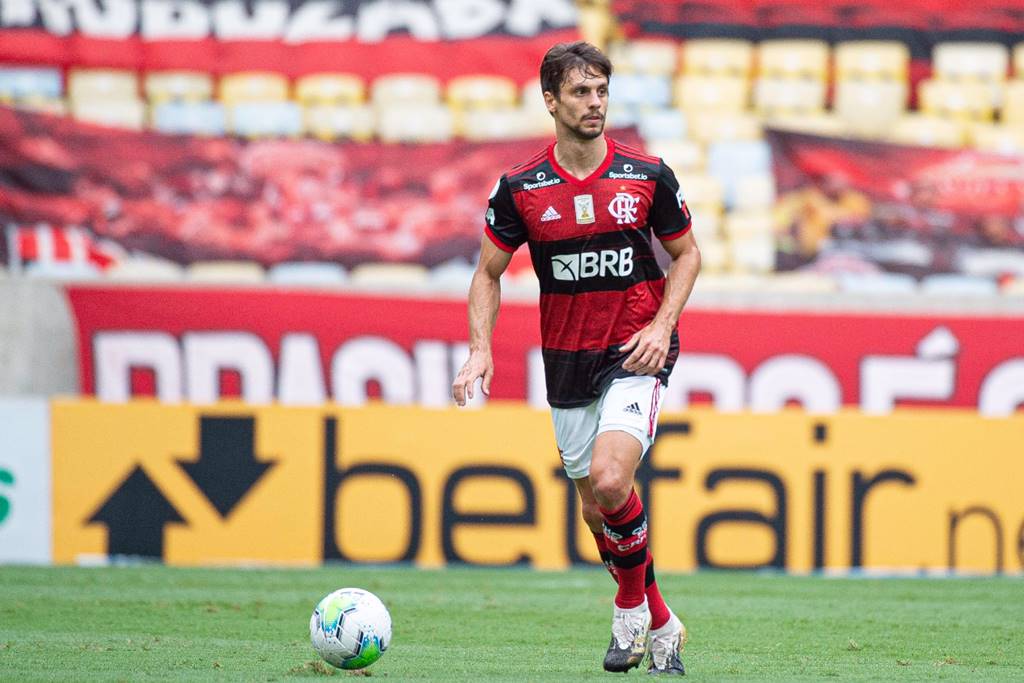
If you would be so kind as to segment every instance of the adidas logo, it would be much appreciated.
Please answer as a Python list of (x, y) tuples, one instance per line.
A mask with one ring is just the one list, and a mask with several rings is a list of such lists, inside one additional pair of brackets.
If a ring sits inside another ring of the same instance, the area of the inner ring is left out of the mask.
[(541, 222), (544, 222), (561, 219), (560, 214), (555, 210), (553, 206), (549, 206), (540, 218)]
[(632, 415), (643, 416), (639, 406), (637, 402), (635, 402), (624, 408), (624, 412), (628, 414), (634, 414)]

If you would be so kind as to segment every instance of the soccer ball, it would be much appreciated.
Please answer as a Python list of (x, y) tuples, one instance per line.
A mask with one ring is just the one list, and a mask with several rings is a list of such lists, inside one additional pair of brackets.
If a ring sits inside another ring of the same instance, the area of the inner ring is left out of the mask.
[(310, 622), (310, 637), (313, 648), (326, 662), (343, 669), (358, 669), (366, 667), (377, 661), (388, 648), (391, 638), (391, 618), (387, 609), (377, 596), (367, 591), (356, 588), (342, 588), (329, 594), (319, 602), (313, 612)]

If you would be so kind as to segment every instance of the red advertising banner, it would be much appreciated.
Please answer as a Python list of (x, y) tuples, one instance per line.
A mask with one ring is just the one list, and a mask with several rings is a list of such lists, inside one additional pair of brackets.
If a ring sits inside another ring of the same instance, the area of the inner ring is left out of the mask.
[(949, 150), (830, 138), (769, 130), (778, 195), (776, 218), (780, 237), (777, 268), (823, 267), (838, 256), (844, 264), (860, 262), (863, 269), (879, 269), (921, 275), (934, 272), (966, 272), (988, 276), (1024, 273), (1024, 157), (984, 153), (963, 149)]
[(137, 70), (196, 69), (216, 73), (267, 69), (293, 76), (324, 71), (354, 73), (370, 79), (385, 73), (406, 72), (431, 73), (443, 79), (471, 73), (502, 73), (521, 82), (534, 78), (545, 50), (557, 41), (577, 39), (576, 14), (572, 0), (545, 0), (539, 3), (508, 0), (441, 1), (409, 0), (399, 3), (382, 0), (190, 0), (181, 3), (122, 0), (115, 2), (52, 3), (42, 2), (5, 3), (0, 14), (0, 62), (73, 67), (113, 67)]
[[(266, 264), (294, 260), (331, 260), (349, 266), (368, 261), (407, 261), (433, 265), (456, 257), (471, 258), (479, 248), (488, 194), (502, 171), (538, 152), (549, 141), (534, 139), (488, 143), (461, 142), (414, 145), (279, 139), (258, 141), (173, 135), (101, 128), (72, 120), (0, 108), (0, 224), (81, 226), (100, 239), (114, 240), (124, 248), (155, 254), (183, 263), (206, 259), (248, 259)], [(613, 135), (631, 145), (639, 141), (634, 131), (617, 131)]]
[[(393, 404), (449, 405), (450, 382), (467, 355), (466, 307), (463, 301), (268, 290), (233, 290), (75, 286), (68, 292), (78, 330), (82, 392), (111, 402), (139, 395), (155, 395), (163, 401), (211, 402), (222, 396), (239, 396), (252, 403), (319, 404), (329, 400), (355, 406), (377, 396)], [(665, 397), (665, 409), (678, 409), (694, 401), (710, 401), (721, 410), (773, 411), (794, 404), (824, 414), (852, 405), (872, 413), (885, 413), (900, 405), (977, 407), (985, 415), (1007, 415), (1024, 407), (1024, 318), (746, 312), (694, 309), (685, 312), (680, 325), (682, 352)], [(546, 405), (536, 304), (504, 303), (494, 338), (495, 375), (491, 399), (526, 400), (537, 406)]]

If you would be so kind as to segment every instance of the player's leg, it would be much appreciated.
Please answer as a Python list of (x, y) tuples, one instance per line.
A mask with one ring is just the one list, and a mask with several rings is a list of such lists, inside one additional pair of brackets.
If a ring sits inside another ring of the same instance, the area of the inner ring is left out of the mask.
[(652, 558), (647, 546), (646, 514), (633, 486), (637, 466), (653, 441), (660, 407), (661, 383), (651, 377), (634, 377), (614, 381), (602, 399), (600, 421), (592, 458), (591, 481), (595, 496), (605, 517), (605, 526), (611, 530), (607, 540), (619, 582), (619, 592), (616, 597), (616, 608), (628, 608), (637, 603), (637, 587), (642, 581), (644, 598), (651, 616), (651, 673), (683, 674), (684, 670), (679, 657), (685, 637), (685, 628), (665, 603), (657, 583)]
[(580, 497), (582, 517), (592, 534), (601, 560), (612, 577), (617, 583), (618, 579), (604, 532), (604, 519), (591, 486), (589, 476), (573, 480)]

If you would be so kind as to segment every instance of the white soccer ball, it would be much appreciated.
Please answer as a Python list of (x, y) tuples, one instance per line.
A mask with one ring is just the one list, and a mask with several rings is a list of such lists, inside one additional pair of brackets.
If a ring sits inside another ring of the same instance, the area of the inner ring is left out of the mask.
[(310, 637), (313, 648), (326, 662), (343, 669), (358, 669), (366, 667), (379, 659), (389, 646), (392, 632), (390, 613), (378, 597), (370, 592), (356, 588), (342, 588), (327, 595), (317, 604), (310, 621)]

